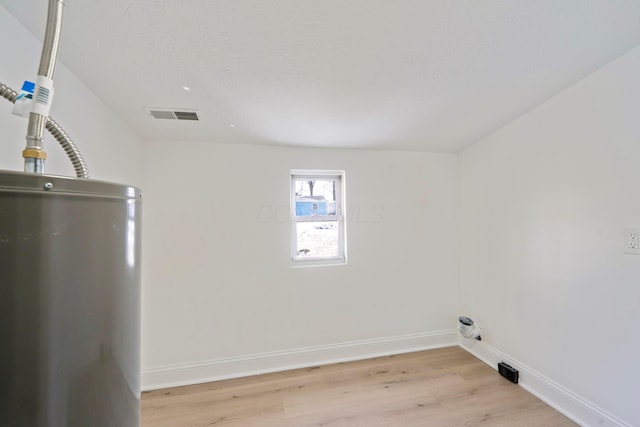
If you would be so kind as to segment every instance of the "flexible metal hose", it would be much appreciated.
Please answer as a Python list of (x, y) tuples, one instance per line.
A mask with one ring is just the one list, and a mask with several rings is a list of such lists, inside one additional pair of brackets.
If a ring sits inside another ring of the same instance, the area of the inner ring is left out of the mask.
[[(89, 171), (80, 152), (74, 143), (68, 135), (55, 120), (50, 117), (48, 117), (46, 121), (46, 128), (58, 142), (62, 146), (73, 166), (77, 177), (80, 178), (89, 178)], [(18, 93), (0, 82), (0, 95), (9, 101), (15, 103)]]
[(24, 172), (44, 174), (45, 170), (45, 162), (47, 155), (43, 147), (44, 132), (51, 105), (51, 98), (53, 90), (53, 79), (60, 38), (64, 4), (62, 0), (49, 0), (47, 17), (43, 45), (34, 94), (33, 108), (29, 114), (26, 138), (26, 147), (23, 151), (24, 167)]
[(1, 96), (13, 103), (15, 103), (18, 93), (0, 82), (0, 96)]
[(74, 143), (68, 135), (55, 120), (48, 116), (45, 127), (60, 144), (66, 153), (73, 166), (78, 178), (89, 178), (89, 171), (82, 156)]

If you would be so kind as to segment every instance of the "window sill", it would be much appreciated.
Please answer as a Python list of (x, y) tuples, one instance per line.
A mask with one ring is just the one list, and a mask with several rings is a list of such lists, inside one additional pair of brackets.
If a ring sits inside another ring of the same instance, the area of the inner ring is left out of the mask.
[(346, 259), (341, 257), (336, 258), (310, 259), (292, 259), (291, 264), (292, 268), (307, 267), (332, 266), (337, 266), (346, 265), (347, 263)]

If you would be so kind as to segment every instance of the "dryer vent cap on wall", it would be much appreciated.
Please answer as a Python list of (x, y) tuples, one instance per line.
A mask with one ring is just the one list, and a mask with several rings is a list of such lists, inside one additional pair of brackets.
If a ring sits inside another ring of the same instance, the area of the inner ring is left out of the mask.
[(458, 319), (458, 329), (462, 336), (466, 338), (476, 339), (477, 340), (481, 340), (481, 330), (480, 326), (471, 319), (465, 316), (460, 316)]
[(155, 119), (178, 120), (184, 120), (199, 121), (199, 112), (196, 110), (188, 110), (166, 109), (153, 109), (149, 108), (145, 110)]

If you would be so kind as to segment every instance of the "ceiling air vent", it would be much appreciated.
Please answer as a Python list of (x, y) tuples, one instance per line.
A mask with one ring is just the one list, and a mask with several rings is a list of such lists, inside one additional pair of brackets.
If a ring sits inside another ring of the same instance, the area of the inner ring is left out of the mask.
[(198, 121), (199, 119), (198, 111), (193, 110), (189, 111), (182, 110), (164, 109), (154, 109), (148, 108), (147, 111), (152, 117), (156, 119), (179, 120), (185, 120)]
[(180, 120), (199, 120), (198, 114), (195, 112), (175, 111), (174, 113), (177, 119)]

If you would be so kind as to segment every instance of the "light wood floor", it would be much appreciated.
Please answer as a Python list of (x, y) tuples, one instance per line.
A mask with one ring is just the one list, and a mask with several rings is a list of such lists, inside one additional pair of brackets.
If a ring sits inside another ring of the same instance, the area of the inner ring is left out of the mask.
[(337, 426), (375, 427), (380, 426), (517, 426), (576, 426), (571, 421), (520, 387), (509, 382), (485, 364), (458, 347), (440, 349), (244, 378), (147, 392), (142, 395), (142, 427), (248, 426), (271, 427)]

